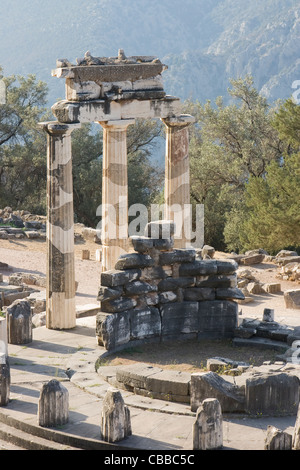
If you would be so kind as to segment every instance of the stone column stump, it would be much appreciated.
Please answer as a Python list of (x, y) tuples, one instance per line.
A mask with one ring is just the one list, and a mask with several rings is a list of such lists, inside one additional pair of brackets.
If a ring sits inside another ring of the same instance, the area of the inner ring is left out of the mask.
[(275, 427), (271, 425), (269, 425), (267, 429), (267, 433), (265, 441), (264, 450), (292, 450), (292, 436), (289, 434), (280, 430)]
[(299, 377), (283, 373), (274, 373), (270, 374), (266, 373), (262, 373), (246, 379), (245, 394), (245, 408), (247, 413), (256, 415), (259, 413), (265, 415), (273, 415), (278, 416), (293, 415), (297, 413), (299, 402)]
[(104, 398), (101, 417), (101, 438), (107, 442), (116, 442), (121, 440), (132, 434), (129, 408), (124, 403), (123, 398), (119, 390), (113, 388), (109, 388)]
[(25, 300), (16, 300), (7, 309), (7, 335), (8, 343), (13, 344), (26, 344), (32, 342), (32, 315), (31, 306), (29, 302)]
[(57, 380), (54, 379), (43, 385), (40, 396), (38, 406), (38, 424), (43, 427), (53, 427), (60, 426), (67, 423), (69, 418), (69, 393), (67, 389)]
[(10, 387), (11, 380), (10, 377), (10, 368), (9, 364), (8, 359), (5, 353), (1, 353), (0, 356), (0, 406), (5, 406), (9, 403)]
[(193, 450), (215, 450), (223, 448), (223, 424), (221, 407), (219, 401), (216, 399), (210, 398), (203, 401), (197, 411), (196, 418), (193, 428)]

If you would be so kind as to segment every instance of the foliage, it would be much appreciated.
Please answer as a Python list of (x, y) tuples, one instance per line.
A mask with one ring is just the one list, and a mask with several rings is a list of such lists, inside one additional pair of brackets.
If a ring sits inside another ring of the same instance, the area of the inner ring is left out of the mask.
[(152, 202), (158, 197), (162, 189), (164, 172), (155, 164), (153, 156), (158, 144), (159, 140), (162, 135), (162, 125), (160, 121), (152, 120), (137, 119), (135, 125), (129, 127), (127, 141), (128, 163), (128, 184), (129, 188), (128, 201), (128, 206), (138, 203), (149, 207)]
[(300, 189), (300, 153), (285, 156), (283, 163), (279, 165), (275, 161), (269, 165), (265, 179), (259, 178), (251, 178), (246, 189), (246, 204), (248, 211), (248, 216), (244, 222), (243, 227), (243, 241), (246, 248), (252, 246), (261, 246), (271, 252), (275, 252), (283, 248), (300, 246), (300, 215), (299, 211)]
[(44, 106), (46, 102), (47, 88), (45, 84), (37, 80), (33, 74), (27, 77), (13, 76), (3, 78), (6, 88), (6, 103), (0, 106), (0, 206), (10, 205), (16, 209), (22, 209), (25, 205), (42, 214), (45, 210), (45, 189), (46, 139), (43, 132), (38, 126), (38, 122), (47, 118)]
[(299, 130), (300, 118), (300, 107), (288, 99), (280, 107), (274, 115), (273, 124), (285, 144), (285, 152), (279, 162), (273, 161), (267, 168), (265, 179), (251, 178), (246, 188), (246, 202), (247, 216), (243, 222), (242, 237), (244, 247), (250, 247), (250, 245), (263, 246), (271, 252), (285, 248), (296, 248), (300, 246), (300, 215), (299, 211), (300, 189), (300, 134)]
[[(228, 91), (233, 103), (224, 107), (222, 98), (218, 98), (214, 107), (209, 101), (202, 105), (198, 102), (186, 102), (184, 110), (196, 116), (197, 124), (192, 132), (190, 146), (191, 168), (191, 193), (193, 200), (200, 204), (204, 204), (205, 214), (205, 243), (212, 244), (218, 249), (235, 246), (239, 248), (236, 238), (238, 231), (238, 221), (237, 213), (241, 211), (245, 185), (251, 176), (260, 178), (265, 175), (267, 165), (272, 161), (279, 161), (282, 151), (282, 143), (272, 124), (273, 109), (269, 107), (267, 102), (257, 91), (253, 85), (253, 79), (248, 76), (244, 79), (230, 80), (231, 87)], [(237, 225), (233, 226), (232, 210)], [(225, 227), (229, 221), (231, 225), (230, 229)], [(227, 235), (224, 239), (224, 229)], [(234, 241), (230, 238), (234, 235)]]
[(72, 131), (72, 148), (73, 170), (73, 180), (74, 210), (75, 220), (91, 227), (95, 227), (96, 209), (101, 203), (102, 165), (102, 142), (100, 130), (97, 127), (97, 132), (93, 132), (92, 124), (83, 124), (80, 128)]

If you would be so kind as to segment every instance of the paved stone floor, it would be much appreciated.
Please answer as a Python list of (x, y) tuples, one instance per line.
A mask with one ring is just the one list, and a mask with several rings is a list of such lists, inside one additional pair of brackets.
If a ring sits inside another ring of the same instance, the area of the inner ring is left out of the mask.
[[(62, 432), (89, 439), (100, 440), (100, 422), (102, 399), (109, 385), (95, 370), (95, 361), (105, 351), (96, 342), (94, 323), (96, 319), (90, 318), (77, 320), (77, 328), (67, 331), (50, 330), (44, 327), (33, 329), (33, 342), (26, 345), (8, 345), (11, 371), (11, 391), (9, 404), (0, 410), (12, 417), (37, 426), (38, 401), (41, 388), (44, 383), (54, 378), (61, 380), (68, 389), (70, 408), (69, 423), (60, 428)], [(192, 451), (192, 430), (195, 417), (188, 405), (172, 403), (134, 395), (129, 392), (122, 391), (124, 401), (130, 408), (132, 428), (132, 435), (119, 444), (123, 448), (169, 451)], [(223, 416), (223, 438), (224, 450), (263, 450), (267, 426), (271, 424), (292, 434), (296, 417), (268, 418), (251, 418), (240, 415), (238, 416)]]

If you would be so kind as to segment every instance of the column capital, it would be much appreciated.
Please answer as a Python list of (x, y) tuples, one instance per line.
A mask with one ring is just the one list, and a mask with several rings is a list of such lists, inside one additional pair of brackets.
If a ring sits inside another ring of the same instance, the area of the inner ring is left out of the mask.
[(194, 116), (189, 115), (185, 114), (181, 114), (183, 115), (173, 116), (169, 117), (160, 119), (163, 121), (166, 126), (172, 128), (177, 127), (181, 128), (186, 127), (194, 123), (196, 121), (195, 120)]
[(61, 123), (57, 121), (50, 121), (46, 122), (39, 122), (38, 125), (40, 127), (46, 132), (51, 135), (62, 135), (67, 133), (71, 133), (73, 130), (81, 127), (81, 123), (73, 123), (71, 124)]
[(98, 121), (101, 126), (106, 129), (106, 128), (111, 129), (127, 129), (128, 126), (131, 125), (135, 124), (135, 119), (122, 119), (118, 120), (100, 121)]

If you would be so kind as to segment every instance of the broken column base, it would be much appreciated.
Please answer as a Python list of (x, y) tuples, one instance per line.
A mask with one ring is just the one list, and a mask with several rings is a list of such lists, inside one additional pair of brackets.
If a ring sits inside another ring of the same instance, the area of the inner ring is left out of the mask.
[(68, 422), (69, 414), (69, 393), (67, 389), (57, 380), (53, 379), (46, 384), (44, 384), (40, 395), (38, 406), (38, 424), (43, 427), (53, 427), (60, 426)]
[(107, 391), (103, 401), (101, 420), (101, 437), (104, 441), (112, 443), (122, 440), (132, 434), (129, 408), (124, 403), (124, 401), (120, 391), (111, 387)]
[(196, 420), (193, 427), (193, 450), (217, 450), (223, 448), (223, 424), (221, 407), (219, 402), (217, 399), (209, 398), (202, 402), (197, 411)]

